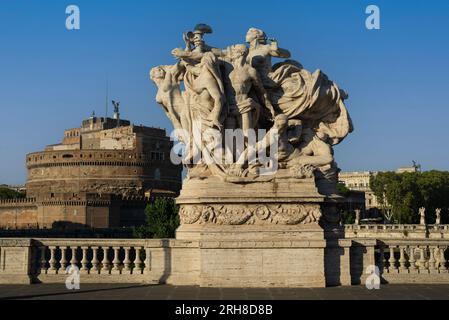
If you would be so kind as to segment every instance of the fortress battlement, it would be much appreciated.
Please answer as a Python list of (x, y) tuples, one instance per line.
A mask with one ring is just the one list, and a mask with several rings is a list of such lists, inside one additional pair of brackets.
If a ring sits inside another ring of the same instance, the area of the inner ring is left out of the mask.
[(35, 205), (36, 203), (36, 198), (18, 198), (14, 199), (1, 199), (0, 202), (0, 206), (6, 206), (8, 207), (12, 206)]

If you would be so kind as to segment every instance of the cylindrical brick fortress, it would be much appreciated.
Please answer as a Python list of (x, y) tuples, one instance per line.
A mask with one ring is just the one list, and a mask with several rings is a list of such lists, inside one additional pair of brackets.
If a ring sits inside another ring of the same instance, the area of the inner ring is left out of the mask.
[(28, 197), (49, 198), (66, 194), (86, 193), (105, 194), (111, 194), (125, 196), (142, 196), (147, 189), (179, 190), (181, 186), (180, 177), (181, 172), (178, 167), (172, 165), (167, 158), (154, 157), (150, 154), (139, 154), (134, 151), (112, 150), (65, 150), (63, 151), (47, 151), (28, 154), (26, 159), (28, 173), (27, 190)]

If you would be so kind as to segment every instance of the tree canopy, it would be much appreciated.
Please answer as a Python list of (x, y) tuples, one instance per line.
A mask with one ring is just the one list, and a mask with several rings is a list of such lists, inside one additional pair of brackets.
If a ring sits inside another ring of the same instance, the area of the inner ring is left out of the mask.
[(0, 187), (0, 199), (9, 199), (24, 198), (25, 196), (25, 194), (5, 187)]
[(370, 186), (378, 200), (382, 204), (384, 213), (390, 211), (393, 222), (406, 224), (419, 223), (420, 218), (418, 213), (420, 207), (426, 207), (426, 222), (430, 224), (435, 223), (435, 211), (438, 207), (442, 209), (442, 223), (449, 223), (449, 215), (448, 211), (449, 205), (449, 172), (444, 171), (430, 171), (426, 172), (406, 173), (383, 172), (371, 177)]
[(154, 202), (148, 205), (146, 209), (146, 224), (140, 227), (135, 230), (135, 236), (139, 238), (175, 238), (175, 232), (179, 225), (178, 207), (176, 204), (174, 199), (166, 198), (156, 198)]

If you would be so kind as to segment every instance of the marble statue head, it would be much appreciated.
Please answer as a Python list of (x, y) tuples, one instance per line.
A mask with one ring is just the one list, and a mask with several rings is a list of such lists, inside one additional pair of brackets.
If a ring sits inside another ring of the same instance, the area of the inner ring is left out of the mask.
[(250, 28), (247, 33), (246, 36), (246, 42), (249, 43), (254, 42), (252, 41), (256, 40), (261, 43), (265, 43), (267, 38), (267, 37), (264, 31), (261, 30), (256, 28)]
[(205, 44), (204, 37), (204, 33), (202, 31), (198, 30), (197, 30), (193, 32), (193, 36), (192, 40), (195, 47), (200, 47), (204, 45)]
[(155, 67), (151, 69), (150, 74), (150, 79), (154, 81), (154, 82), (158, 80), (158, 79), (162, 79), (164, 78), (166, 73), (164, 69), (163, 68), (159, 66), (160, 67)]

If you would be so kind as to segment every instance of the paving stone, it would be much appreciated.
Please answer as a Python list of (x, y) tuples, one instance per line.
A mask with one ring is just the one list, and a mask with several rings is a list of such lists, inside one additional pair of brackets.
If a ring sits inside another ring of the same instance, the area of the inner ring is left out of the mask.
[(177, 287), (172, 286), (128, 285), (86, 284), (78, 291), (70, 291), (60, 284), (38, 284), (29, 286), (17, 285), (0, 285), (0, 299), (60, 300), (128, 300), (132, 299), (139, 300), (255, 300), (365, 300), (449, 300), (449, 285), (383, 285), (380, 290), (368, 290), (362, 286), (331, 288), (320, 289), (292, 288), (253, 289), (223, 288)]

